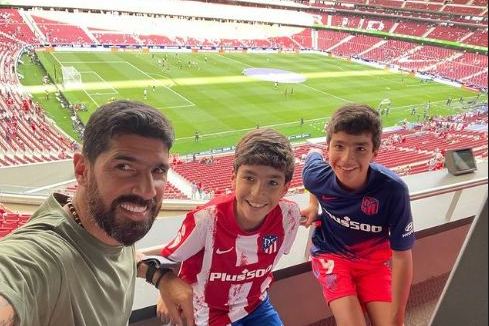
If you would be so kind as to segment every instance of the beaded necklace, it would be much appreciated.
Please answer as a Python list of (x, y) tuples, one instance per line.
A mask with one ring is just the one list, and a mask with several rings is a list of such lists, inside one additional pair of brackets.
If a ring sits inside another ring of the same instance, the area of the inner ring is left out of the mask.
[(82, 224), (79, 216), (73, 204), (71, 199), (69, 199), (66, 204), (74, 219), (77, 224), (83, 228), (84, 228), (83, 224)]

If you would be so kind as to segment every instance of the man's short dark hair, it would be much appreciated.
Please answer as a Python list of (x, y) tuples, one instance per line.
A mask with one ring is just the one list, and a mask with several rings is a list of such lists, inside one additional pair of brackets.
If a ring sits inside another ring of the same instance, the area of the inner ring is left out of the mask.
[(343, 132), (353, 135), (358, 135), (368, 133), (372, 135), (373, 149), (378, 150), (381, 143), (382, 125), (379, 113), (368, 105), (360, 104), (346, 104), (338, 109), (333, 115), (325, 128), (326, 132), (327, 142), (328, 146), (334, 133)]
[(293, 151), (289, 141), (286, 137), (273, 129), (265, 128), (261, 129), (255, 129), (247, 134), (241, 139), (236, 147), (235, 152), (233, 170), (236, 174), (240, 165), (257, 165), (270, 166), (285, 173), (285, 182), (291, 181), (293, 174), (295, 161)]
[(84, 156), (88, 158), (89, 162), (94, 163), (97, 157), (109, 148), (111, 140), (117, 136), (130, 134), (145, 137), (159, 139), (170, 149), (174, 140), (174, 132), (170, 122), (163, 114), (151, 106), (136, 101), (119, 100), (101, 106), (91, 115), (84, 132), (83, 137), (83, 146), (82, 151)]

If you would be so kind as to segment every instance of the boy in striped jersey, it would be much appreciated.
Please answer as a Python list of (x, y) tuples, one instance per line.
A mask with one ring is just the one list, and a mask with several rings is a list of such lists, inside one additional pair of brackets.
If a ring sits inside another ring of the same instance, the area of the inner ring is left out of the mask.
[[(179, 276), (193, 286), (194, 296), (194, 312), (196, 325), (222, 326), (227, 325), (239, 326), (254, 325), (281, 326), (283, 324), (268, 297), (268, 288), (272, 280), (272, 270), (282, 255), (289, 252), (299, 227), (300, 211), (297, 204), (281, 198), (287, 193), (294, 170), (294, 156), (289, 141), (282, 135), (271, 129), (256, 129), (244, 136), (236, 147), (232, 179), (233, 193), (215, 198), (205, 205), (187, 214), (177, 236), (162, 249), (161, 255), (175, 261), (183, 262)], [(164, 319), (168, 312), (165, 303), (160, 299), (158, 303), (158, 314)]]

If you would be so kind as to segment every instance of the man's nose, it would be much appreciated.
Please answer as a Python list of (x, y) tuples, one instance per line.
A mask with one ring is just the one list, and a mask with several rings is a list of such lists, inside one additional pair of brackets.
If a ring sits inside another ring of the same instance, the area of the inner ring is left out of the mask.
[(150, 173), (148, 174), (142, 175), (138, 180), (138, 182), (133, 189), (133, 194), (137, 195), (146, 200), (153, 199), (156, 195), (156, 191), (155, 182), (152, 175)]

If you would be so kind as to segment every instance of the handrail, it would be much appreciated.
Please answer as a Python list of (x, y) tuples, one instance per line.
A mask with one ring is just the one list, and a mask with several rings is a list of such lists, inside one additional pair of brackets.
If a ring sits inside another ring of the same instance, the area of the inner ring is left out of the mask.
[(474, 187), (483, 185), (488, 183), (488, 177), (482, 177), (482, 178), (471, 180), (465, 181), (455, 184), (447, 185), (420, 191), (410, 194), (410, 200), (413, 201), (440, 195)]

